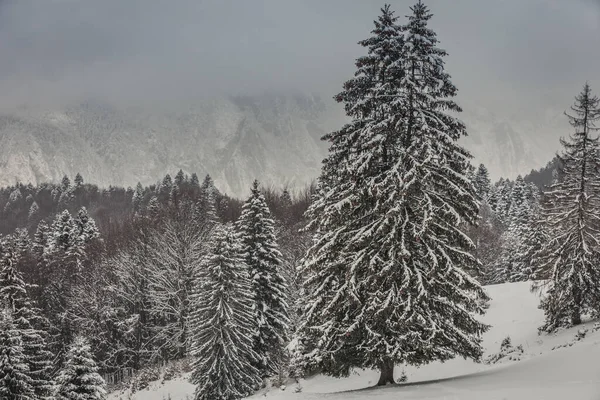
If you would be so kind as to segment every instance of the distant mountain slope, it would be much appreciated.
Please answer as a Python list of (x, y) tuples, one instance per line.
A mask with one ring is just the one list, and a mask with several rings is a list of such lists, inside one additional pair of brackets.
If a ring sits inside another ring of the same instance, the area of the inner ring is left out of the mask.
[(503, 177), (514, 179), (520, 174), (525, 175), (533, 169), (538, 169), (546, 164), (553, 157), (560, 147), (559, 138), (569, 134), (570, 130), (562, 111), (558, 109), (549, 109), (537, 114), (529, 114), (525, 116), (510, 116), (500, 115), (480, 106), (467, 104), (463, 106), (465, 111), (461, 117), (468, 127), (468, 136), (463, 140), (463, 144), (471, 151), (475, 158), (474, 163), (483, 163), (487, 166), (493, 181)]
[(120, 109), (104, 103), (91, 102), (50, 112), (25, 109), (6, 115), (0, 115), (0, 185), (12, 184), (17, 180), (31, 182), (60, 179), (64, 173), (72, 175), (79, 171), (89, 180), (102, 185), (135, 185), (137, 181), (147, 184), (168, 172), (173, 173), (180, 168), (200, 175), (210, 173), (222, 190), (237, 195), (244, 194), (253, 179), (260, 178), (264, 183), (302, 185), (317, 176), (327, 146), (318, 139), (325, 131), (333, 128), (327, 125), (330, 117), (320, 99), (307, 96), (275, 96), (265, 95), (253, 97), (229, 97), (200, 102), (172, 111), (132, 108)]
[[(43, 110), (24, 108), (8, 113), (0, 113), (0, 186), (11, 184), (18, 180), (24, 182), (58, 181), (65, 173), (72, 177), (79, 171), (89, 181), (103, 186), (116, 185), (133, 186), (139, 181), (147, 185), (167, 173), (175, 173), (180, 168), (189, 173), (212, 174), (219, 189), (237, 196), (244, 195), (253, 179), (258, 178), (265, 184), (299, 186), (306, 184), (318, 176), (322, 159), (326, 156), (327, 144), (319, 140), (323, 133), (339, 128), (345, 122), (341, 107), (318, 97), (296, 94), (224, 97), (192, 103), (157, 108), (135, 107), (122, 108), (107, 103), (91, 101), (73, 106)], [(481, 107), (464, 105), (465, 111), (461, 116), (468, 126), (469, 137), (462, 142), (474, 153), (476, 163), (486, 163), (494, 180), (502, 176), (513, 177), (544, 165), (558, 147), (557, 122), (562, 116), (560, 112), (540, 116), (538, 125), (516, 119), (506, 120)]]

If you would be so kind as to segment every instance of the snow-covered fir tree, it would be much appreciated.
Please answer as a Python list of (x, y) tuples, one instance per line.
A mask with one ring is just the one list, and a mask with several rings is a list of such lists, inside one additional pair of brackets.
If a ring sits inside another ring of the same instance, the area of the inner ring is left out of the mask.
[(59, 372), (56, 381), (56, 400), (105, 400), (107, 395), (106, 392), (104, 379), (98, 373), (98, 368), (91, 352), (90, 347), (85, 339), (77, 336), (71, 345), (67, 354), (65, 364)]
[(31, 205), (29, 209), (28, 216), (28, 221), (31, 223), (36, 223), (39, 217), (39, 208), (38, 203), (34, 201)]
[(81, 174), (79, 173), (77, 173), (74, 179), (75, 187), (75, 188), (79, 188), (84, 185), (84, 180)]
[(238, 231), (240, 235), (243, 251), (251, 280), (254, 299), (255, 319), (257, 328), (254, 351), (259, 355), (258, 367), (265, 377), (273, 374), (279, 367), (283, 350), (287, 342), (288, 325), (289, 321), (286, 298), (286, 287), (282, 272), (282, 255), (279, 249), (275, 235), (274, 224), (269, 208), (259, 187), (259, 182), (255, 180), (251, 189), (251, 194), (242, 207), (242, 212), (237, 224)]
[(480, 164), (475, 175), (475, 180), (474, 182), (476, 190), (481, 199), (487, 199), (490, 193), (491, 187), (491, 183), (488, 170), (484, 164)]
[(253, 351), (255, 327), (252, 289), (238, 239), (231, 226), (217, 227), (209, 244), (209, 250), (203, 261), (201, 272), (195, 284), (196, 295), (194, 300), (190, 328), (193, 338), (192, 355), (194, 359), (191, 380), (196, 385), (195, 400), (233, 400), (245, 397), (252, 393), (261, 383), (260, 372), (253, 366), (259, 356)]
[(62, 192), (66, 192), (70, 190), (71, 186), (71, 183), (69, 177), (66, 175), (64, 175), (61, 181), (61, 183), (60, 187)]
[(138, 182), (135, 189), (134, 194), (132, 198), (132, 206), (135, 213), (137, 213), (140, 211), (142, 203), (144, 196), (144, 189), (141, 183), (139, 182)]
[(218, 191), (210, 175), (207, 174), (200, 187), (199, 198), (196, 206), (197, 214), (196, 218), (204, 221), (209, 224), (215, 224), (218, 220), (215, 201)]
[(600, 118), (600, 99), (592, 94), (590, 86), (586, 83), (582, 91), (576, 98), (571, 114), (567, 114), (570, 123), (576, 131), (567, 139), (562, 139), (563, 152), (560, 158), (560, 179), (545, 192), (542, 204), (542, 219), (551, 239), (543, 245), (536, 270), (539, 276), (546, 275), (549, 279), (547, 291), (541, 305), (547, 318), (542, 330), (551, 331), (561, 326), (581, 323), (581, 315), (591, 311), (600, 312), (600, 269), (597, 264), (600, 257), (600, 248), (598, 228), (600, 221), (600, 143), (594, 132), (598, 130), (595, 124)]
[(478, 359), (482, 356), (481, 335), (488, 327), (475, 319), (474, 314), (483, 313), (482, 303), (487, 297), (480, 285), (470, 274), (478, 271), (481, 265), (472, 254), (474, 246), (462, 229), (463, 225), (476, 223), (478, 211), (477, 194), (468, 173), (470, 154), (456, 143), (465, 133), (465, 127), (452, 113), (462, 111), (452, 99), (457, 91), (444, 67), (446, 52), (438, 48), (436, 34), (427, 26), (432, 14), (420, 0), (411, 10), (407, 25), (401, 28), (389, 6), (384, 7), (371, 37), (361, 42), (369, 54), (358, 59), (356, 76), (344, 84), (344, 91), (337, 97), (353, 120), (340, 130), (324, 137), (330, 144), (329, 155), (324, 162), (320, 183), (323, 194), (309, 209), (310, 225), (316, 232), (314, 245), (308, 252), (304, 268), (307, 306), (299, 337), (304, 351), (297, 363), (308, 369), (319, 369), (327, 374), (338, 376), (348, 375), (352, 368), (378, 368), (381, 372), (379, 384), (394, 383), (393, 370), (396, 363), (419, 365), (436, 360), (444, 361), (459, 356)]
[(522, 252), (525, 251), (523, 240), (530, 230), (533, 222), (533, 214), (536, 207), (537, 200), (532, 191), (532, 187), (525, 182), (522, 176), (519, 175), (512, 186), (511, 197), (507, 202), (509, 205), (507, 213), (504, 220), (507, 226), (500, 239), (501, 249), (496, 260), (494, 262), (494, 269), (490, 283), (518, 282), (529, 279), (531, 267), (525, 265)]
[(536, 268), (538, 264), (538, 258), (543, 247), (549, 240), (546, 230), (546, 226), (541, 219), (539, 202), (532, 207), (532, 209), (527, 224), (527, 228), (523, 233), (516, 250), (516, 256), (519, 261), (519, 276), (515, 279), (516, 281), (533, 280), (538, 280), (543, 278), (539, 276)]
[(18, 329), (27, 366), (27, 374), (30, 379), (30, 383), (38, 400), (51, 399), (53, 385), (52, 374), (54, 355), (48, 350), (46, 340), (47, 334), (42, 328), (48, 325), (47, 321), (40, 316), (39, 310), (32, 305), (27, 292), (27, 286), (18, 270), (16, 269), (18, 260), (14, 247), (5, 243), (2, 247), (4, 254), (0, 256), (0, 304), (6, 305), (6, 313), (9, 313), (15, 328)]
[(15, 324), (12, 311), (6, 308), (0, 308), (0, 399), (7, 400), (38, 400), (33, 390), (32, 382), (23, 349), (21, 332)]

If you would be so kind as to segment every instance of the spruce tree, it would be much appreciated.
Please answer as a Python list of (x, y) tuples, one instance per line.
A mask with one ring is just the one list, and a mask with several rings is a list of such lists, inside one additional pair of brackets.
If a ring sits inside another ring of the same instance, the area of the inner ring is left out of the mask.
[(564, 148), (560, 160), (559, 180), (546, 190), (542, 204), (542, 219), (551, 239), (542, 247), (536, 273), (549, 276), (548, 290), (541, 304), (547, 318), (541, 330), (552, 331), (560, 326), (581, 324), (581, 315), (590, 311), (600, 312), (600, 270), (597, 263), (600, 258), (600, 247), (598, 231), (600, 220), (600, 143), (594, 132), (598, 130), (595, 124), (600, 118), (600, 99), (592, 94), (590, 86), (586, 83), (582, 91), (575, 99), (571, 114), (567, 114), (570, 123), (575, 130), (568, 140), (560, 139)]
[(34, 201), (31, 205), (28, 214), (28, 222), (32, 224), (38, 221), (39, 215), (39, 208), (38, 203)]
[(66, 175), (64, 175), (61, 181), (61, 190), (62, 192), (66, 192), (70, 190), (71, 186), (71, 183), (69, 177)]
[(53, 366), (53, 355), (47, 348), (46, 338), (47, 334), (42, 328), (47, 327), (47, 322), (40, 314), (39, 310), (32, 305), (27, 292), (27, 286), (16, 267), (17, 261), (13, 249), (9, 246), (5, 246), (5, 254), (0, 260), (0, 303), (7, 307), (6, 312), (9, 313), (15, 328), (19, 331), (24, 356), (28, 367), (26, 373), (30, 379), (30, 383), (38, 399), (51, 399), (53, 382), (51, 378)]
[(77, 188), (81, 188), (79, 187), (83, 186), (84, 180), (81, 174), (79, 173), (77, 173), (74, 180), (75, 186)]
[(257, 327), (254, 350), (259, 355), (258, 366), (264, 376), (268, 376), (276, 372), (281, 362), (280, 357), (287, 340), (287, 333), (289, 320), (286, 299), (286, 287), (282, 272), (282, 256), (275, 237), (274, 224), (270, 211), (264, 197), (259, 188), (259, 182), (255, 180), (251, 189), (251, 194), (242, 207), (242, 212), (237, 224), (241, 239), (242, 246), (251, 279), (255, 305), (255, 319)]
[(520, 275), (516, 281), (533, 280), (544, 279), (538, 272), (536, 268), (538, 264), (538, 258), (543, 247), (549, 240), (543, 221), (540, 220), (540, 209), (539, 204), (534, 206), (527, 223), (527, 227), (517, 247), (516, 251), (520, 269)]
[(306, 369), (318, 369), (333, 376), (346, 376), (354, 368), (378, 368), (381, 372), (379, 384), (394, 383), (393, 370), (396, 363), (419, 365), (438, 360), (443, 361), (458, 356), (478, 359), (482, 356), (481, 337), (487, 326), (477, 321), (472, 314), (483, 313), (482, 303), (487, 297), (480, 285), (469, 273), (477, 274), (480, 264), (472, 254), (475, 247), (462, 228), (477, 221), (478, 210), (477, 195), (468, 174), (470, 154), (456, 143), (465, 133), (465, 126), (451, 113), (462, 111), (452, 99), (457, 91), (444, 67), (445, 52), (438, 48), (436, 34), (426, 26), (432, 15), (420, 0), (413, 8), (406, 27), (399, 27), (389, 6), (384, 7), (371, 37), (360, 44), (367, 48), (368, 55), (358, 59), (356, 77), (344, 84), (344, 91), (335, 98), (345, 104), (346, 113), (353, 119), (339, 131), (324, 135), (331, 145), (320, 176), (321, 196), (308, 208), (309, 228), (315, 231), (314, 244), (308, 252), (303, 270), (307, 304), (299, 338), (305, 350), (296, 363)]
[(210, 225), (215, 224), (218, 220), (216, 208), (216, 197), (218, 192), (210, 175), (206, 175), (205, 179), (204, 179), (199, 191), (199, 198), (196, 207), (197, 218)]
[(85, 339), (77, 337), (71, 345), (67, 354), (65, 363), (63, 367), (59, 372), (56, 381), (57, 385), (56, 392), (56, 400), (105, 400), (107, 396), (105, 388), (105, 383), (102, 377), (98, 373), (98, 368), (91, 352), (90, 347)]
[(21, 332), (16, 326), (14, 322), (11, 310), (5, 309), (0, 311), (0, 399), (5, 400), (38, 400), (33, 390), (32, 381), (28, 373), (29, 371), (23, 351)]
[(474, 182), (477, 192), (481, 199), (487, 199), (490, 193), (491, 187), (491, 182), (489, 177), (489, 173), (487, 169), (484, 164), (480, 164), (477, 170), (475, 177), (475, 182)]
[(139, 182), (138, 182), (135, 189), (134, 193), (132, 197), (132, 205), (133, 209), (136, 214), (139, 213), (143, 201), (144, 195), (144, 189), (141, 183)]
[(191, 353), (194, 359), (191, 381), (196, 385), (195, 400), (230, 400), (239, 399), (249, 395), (260, 383), (260, 374), (253, 364), (259, 356), (253, 350), (253, 339), (255, 327), (253, 311), (253, 296), (247, 271), (237, 238), (231, 227), (217, 227), (209, 244), (209, 250), (203, 261), (200, 274), (196, 281), (190, 326), (193, 344)]

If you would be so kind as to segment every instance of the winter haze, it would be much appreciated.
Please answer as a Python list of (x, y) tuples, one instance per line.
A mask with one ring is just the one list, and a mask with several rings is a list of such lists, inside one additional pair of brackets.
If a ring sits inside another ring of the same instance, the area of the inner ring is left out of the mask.
[[(211, 173), (220, 187), (233, 194), (244, 195), (252, 179), (258, 176), (270, 184), (304, 184), (317, 176), (326, 149), (318, 137), (343, 123), (341, 108), (330, 99), (354, 72), (354, 61), (364, 50), (355, 43), (368, 36), (381, 1), (310, 0), (300, 1), (262, 0), (251, 1), (65, 0), (0, 0), (0, 185), (12, 184), (16, 180), (38, 182), (80, 172), (101, 184), (147, 184), (163, 174), (183, 168), (186, 172)], [(478, 161), (488, 165), (493, 178), (514, 176), (544, 165), (559, 148), (558, 138), (571, 132), (562, 114), (587, 78), (593, 87), (600, 89), (597, 73), (600, 69), (600, 2), (589, 0), (511, 0), (501, 1), (461, 0), (428, 2), (435, 15), (432, 24), (448, 53), (447, 67), (460, 91), (459, 101), (471, 136), (464, 141)], [(403, 15), (413, 1), (391, 1), (393, 8)]]

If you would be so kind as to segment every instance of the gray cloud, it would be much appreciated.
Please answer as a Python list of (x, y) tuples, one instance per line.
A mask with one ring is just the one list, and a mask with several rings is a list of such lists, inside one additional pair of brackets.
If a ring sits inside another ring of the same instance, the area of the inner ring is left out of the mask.
[[(353, 61), (363, 50), (355, 43), (368, 35), (382, 2), (369, 0), (354, 1), (342, 0), (174, 0), (0, 0), (0, 107), (11, 107), (26, 103), (67, 101), (92, 96), (127, 102), (184, 100), (191, 97), (226, 93), (275, 91), (292, 89), (318, 92), (330, 98), (353, 73)], [(567, 104), (586, 79), (591, 81), (600, 93), (600, 2), (593, 0), (429, 0), (429, 4), (435, 14), (432, 24), (449, 54), (448, 67), (465, 101), (516, 109), (535, 103)], [(413, 1), (390, 1), (399, 15), (406, 15)]]

